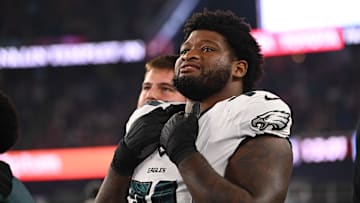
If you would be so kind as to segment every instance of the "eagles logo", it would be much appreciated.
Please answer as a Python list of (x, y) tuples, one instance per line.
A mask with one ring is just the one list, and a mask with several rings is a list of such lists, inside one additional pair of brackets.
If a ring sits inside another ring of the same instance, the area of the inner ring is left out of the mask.
[(274, 130), (279, 130), (284, 129), (287, 125), (289, 121), (290, 115), (290, 113), (283, 111), (270, 111), (256, 117), (256, 118), (251, 121), (251, 126), (258, 130), (262, 131), (269, 127)]

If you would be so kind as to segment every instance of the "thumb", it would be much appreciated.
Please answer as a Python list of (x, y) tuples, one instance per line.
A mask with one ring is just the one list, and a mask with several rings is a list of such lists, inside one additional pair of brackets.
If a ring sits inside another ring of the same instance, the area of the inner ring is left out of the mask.
[(200, 112), (200, 104), (199, 102), (195, 102), (192, 106), (192, 108), (190, 112), (186, 113), (185, 112), (185, 117), (195, 117), (197, 118)]

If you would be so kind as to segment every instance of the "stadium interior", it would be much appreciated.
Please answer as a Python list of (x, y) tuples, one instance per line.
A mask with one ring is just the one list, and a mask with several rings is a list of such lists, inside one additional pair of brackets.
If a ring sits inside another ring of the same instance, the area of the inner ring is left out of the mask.
[[(116, 145), (130, 114), (135, 108), (143, 77), (145, 60), (159, 54), (178, 52), (178, 47), (182, 39), (181, 27), (185, 19), (193, 12), (204, 8), (213, 9), (229, 9), (246, 18), (254, 30), (266, 32), (260, 25), (259, 1), (248, 0), (238, 1), (194, 0), (106, 0), (98, 1), (79, 0), (67, 1), (55, 0), (51, 1), (39, 0), (1, 0), (0, 8), (0, 89), (13, 98), (20, 114), (21, 138), (11, 151), (24, 153), (39, 150), (69, 149), (111, 146)], [(321, 39), (310, 31), (306, 32), (313, 41), (286, 51), (270, 50), (265, 59), (265, 78), (257, 85), (261, 89), (270, 90), (281, 96), (291, 106), (293, 113), (292, 139), (294, 152), (294, 172), (286, 203), (351, 203), (354, 148), (354, 130), (360, 116), (360, 68), (360, 20), (357, 25), (336, 26), (335, 33), (341, 34), (340, 41), (327, 41), (332, 47), (328, 44), (316, 45)], [(23, 179), (25, 184), (34, 195), (38, 203), (83, 203), (92, 192), (93, 187), (101, 181), (101, 174), (87, 177), (53, 178), (40, 178)], [(113, 48), (123, 53), (115, 56), (108, 54), (108, 60), (95, 60), (96, 54)], [(60, 51), (77, 53), (77, 45), (84, 45), (80, 54), (61, 55)], [(128, 39), (139, 43), (130, 48), (125, 43)], [(26, 162), (24, 168), (31, 168), (31, 160), (21, 159)], [(77, 166), (82, 170), (93, 170), (88, 166)], [(306, 41), (306, 36), (296, 42)], [(107, 45), (101, 42), (113, 42)], [(25, 173), (26, 169), (17, 169)], [(40, 165), (38, 172), (43, 169)], [(281, 33), (276, 36), (280, 39)]]

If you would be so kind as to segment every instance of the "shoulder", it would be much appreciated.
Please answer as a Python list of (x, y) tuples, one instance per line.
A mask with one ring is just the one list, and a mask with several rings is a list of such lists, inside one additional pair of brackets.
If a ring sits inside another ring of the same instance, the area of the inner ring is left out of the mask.
[(262, 109), (266, 109), (281, 108), (285, 110), (290, 111), (290, 110), (289, 106), (285, 103), (281, 97), (271, 92), (267, 91), (250, 91), (252, 92), (247, 92), (239, 96), (231, 98), (227, 101), (231, 104), (231, 108), (240, 109), (245, 106), (248, 107), (256, 107)]
[(236, 113), (238, 112), (251, 114), (260, 112), (275, 111), (283, 111), (289, 114), (291, 113), (290, 107), (283, 101), (281, 97), (273, 93), (266, 91), (252, 91), (243, 94), (239, 96), (231, 98), (227, 100), (228, 105), (227, 103), (228, 108), (231, 108), (231, 111)]
[(250, 136), (269, 133), (270, 134), (277, 135), (283, 137), (288, 137), (290, 133), (290, 129), (292, 124), (291, 111), (289, 106), (277, 95), (273, 93), (266, 91), (251, 91), (253, 92), (248, 92), (241, 95), (228, 100), (228, 104), (227, 105), (230, 110), (230, 117), (232, 117), (232, 121), (245, 133)]
[(12, 172), (9, 165), (6, 163), (2, 161), (0, 161), (0, 172), (1, 174), (0, 179), (2, 183), (2, 186), (0, 192), (0, 202), (22, 202), (33, 203), (35, 202), (32, 196), (29, 191), (26, 187), (22, 182), (12, 175)]
[(12, 182), (13, 188), (12, 186), (12, 191), (9, 197), (8, 198), (9, 202), (20, 202), (35, 203), (35, 202), (31, 194), (24, 184), (19, 180), (15, 177), (13, 177)]

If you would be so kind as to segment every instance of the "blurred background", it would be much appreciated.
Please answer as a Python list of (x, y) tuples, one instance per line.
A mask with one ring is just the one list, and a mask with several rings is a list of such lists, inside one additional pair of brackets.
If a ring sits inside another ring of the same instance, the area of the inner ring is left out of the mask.
[(334, 1), (316, 0), (289, 1), (281, 0), (229, 0), (225, 1), (207, 0), (71, 0), (1, 0), (0, 5), (0, 89), (13, 98), (21, 116), (21, 138), (12, 151), (0, 157), (11, 163), (16, 175), (24, 181), (39, 203), (83, 202), (94, 193), (105, 173), (112, 155), (113, 146), (117, 143), (129, 116), (135, 108), (144, 72), (144, 63), (148, 59), (162, 53), (177, 53), (182, 39), (182, 25), (192, 12), (204, 9), (229, 9), (246, 19), (254, 30), (254, 36), (260, 41), (265, 57), (265, 77), (257, 87), (272, 91), (279, 95), (292, 107), (294, 123), (292, 130), (292, 139), (294, 154), (294, 169), (293, 176), (286, 203), (351, 203), (354, 148), (354, 132), (360, 111), (360, 82), (357, 78), (360, 74), (360, 17), (355, 9), (360, 7), (360, 2), (353, 0)]

